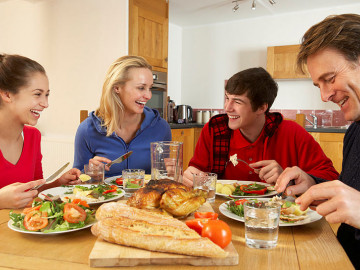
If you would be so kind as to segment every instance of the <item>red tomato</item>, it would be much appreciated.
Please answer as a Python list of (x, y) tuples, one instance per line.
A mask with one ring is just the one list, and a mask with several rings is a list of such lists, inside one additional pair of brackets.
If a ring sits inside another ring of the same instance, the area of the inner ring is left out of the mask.
[(201, 235), (204, 224), (208, 223), (210, 219), (206, 218), (205, 219), (195, 218), (197, 219), (186, 220), (185, 222), (188, 227), (194, 230), (200, 235)]
[(64, 220), (68, 221), (70, 223), (77, 223), (81, 221), (85, 221), (86, 217), (86, 213), (85, 210), (76, 204), (72, 203), (66, 203), (64, 207)]
[(240, 190), (246, 193), (254, 194), (263, 195), (266, 193), (267, 189), (266, 185), (263, 189), (257, 189), (259, 190), (253, 189), (251, 189), (252, 185), (251, 184), (249, 185), (242, 185), (240, 186)]
[(235, 203), (237, 205), (242, 205), (246, 202), (248, 202), (248, 200), (246, 199), (239, 199), (241, 200), (236, 200)]
[(37, 210), (33, 210), (33, 211), (27, 213), (24, 219), (24, 223), (23, 221), (24, 227), (28, 230), (33, 231), (37, 231), (44, 228), (48, 225), (47, 212), (41, 212)]
[(85, 207), (89, 208), (89, 206), (87, 202), (83, 200), (79, 199), (74, 199), (72, 202), (72, 203), (84, 206)]
[(123, 185), (123, 179), (124, 178), (120, 177), (116, 179), (116, 183), (121, 186)]
[(218, 220), (209, 220), (209, 222), (205, 224), (204, 225), (203, 227), (201, 236), (203, 237), (207, 237), (213, 242), (222, 248), (225, 248), (231, 241), (232, 234), (231, 231), (230, 227), (224, 221)]
[(218, 214), (214, 212), (195, 212), (194, 215), (195, 218), (199, 218), (202, 219), (207, 218), (212, 220), (216, 220), (218, 218)]
[(23, 213), (24, 214), (26, 215), (27, 214), (30, 212), (34, 211), (35, 210), (39, 210), (41, 207), (41, 205), (37, 205), (39, 206), (28, 208), (24, 208)]

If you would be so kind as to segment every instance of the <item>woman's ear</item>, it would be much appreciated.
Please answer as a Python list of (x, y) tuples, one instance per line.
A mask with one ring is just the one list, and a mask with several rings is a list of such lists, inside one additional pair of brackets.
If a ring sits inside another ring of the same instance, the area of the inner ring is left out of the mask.
[(115, 92), (119, 94), (120, 92), (120, 87), (118, 86), (114, 86), (113, 88)]
[(0, 97), (3, 102), (10, 103), (11, 101), (10, 92), (6, 91), (4, 91), (0, 89)]

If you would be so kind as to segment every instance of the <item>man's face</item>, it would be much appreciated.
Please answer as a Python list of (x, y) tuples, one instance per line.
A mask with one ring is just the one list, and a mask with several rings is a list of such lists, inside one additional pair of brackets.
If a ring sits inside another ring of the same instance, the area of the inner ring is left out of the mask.
[(307, 62), (307, 66), (312, 79), (315, 86), (320, 87), (321, 97), (324, 102), (331, 101), (337, 104), (343, 113), (346, 120), (351, 121), (356, 121), (360, 120), (360, 68), (359, 61), (353, 62), (348, 61), (341, 53), (334, 49), (326, 48), (308, 57)]
[(245, 131), (255, 126), (257, 121), (258, 117), (264, 114), (267, 106), (261, 106), (257, 111), (253, 111), (250, 100), (247, 96), (246, 93), (241, 95), (232, 95), (225, 92), (225, 103), (224, 107), (227, 114), (229, 118), (229, 122), (228, 124), (230, 129), (234, 130), (239, 129)]

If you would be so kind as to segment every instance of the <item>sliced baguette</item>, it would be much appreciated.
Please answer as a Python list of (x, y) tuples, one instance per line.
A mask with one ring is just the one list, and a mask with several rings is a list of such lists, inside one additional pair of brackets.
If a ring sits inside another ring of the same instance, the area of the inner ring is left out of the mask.
[(200, 236), (194, 231), (187, 227), (185, 223), (172, 217), (166, 216), (156, 213), (150, 212), (146, 210), (134, 208), (120, 202), (121, 203), (110, 203), (104, 204), (97, 209), (96, 217), (98, 221), (91, 229), (93, 234), (106, 241), (128, 246), (146, 249), (148, 250), (174, 253), (188, 255), (224, 258), (229, 254), (208, 239)]
[(134, 224), (130, 224), (135, 221), (125, 218), (109, 218), (98, 221), (91, 229), (92, 233), (97, 236), (106, 241), (128, 246), (140, 248), (148, 250), (174, 253), (194, 256), (217, 257), (222, 258), (227, 256), (227, 252), (226, 252), (207, 238), (203, 238), (191, 230), (186, 230), (178, 229), (164, 225), (156, 225), (143, 221), (138, 220)]

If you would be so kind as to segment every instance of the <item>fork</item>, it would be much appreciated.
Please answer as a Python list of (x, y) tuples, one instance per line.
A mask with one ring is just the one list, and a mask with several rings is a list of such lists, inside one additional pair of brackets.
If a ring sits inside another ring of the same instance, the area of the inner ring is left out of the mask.
[[(257, 174), (259, 171), (259, 169), (255, 169), (250, 166), (249, 163), (241, 159), (237, 158), (237, 161), (243, 162), (245, 164), (250, 168), (256, 172)], [(229, 162), (231, 162), (229, 159), (226, 163), (225, 168)]]

